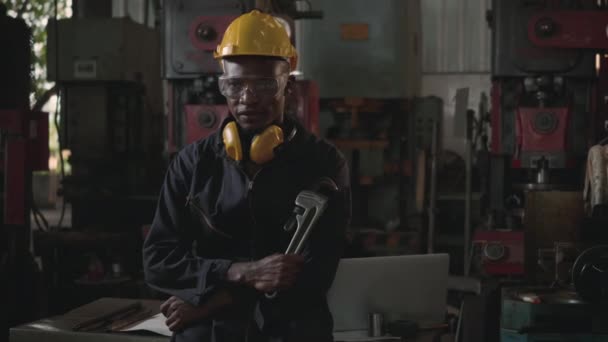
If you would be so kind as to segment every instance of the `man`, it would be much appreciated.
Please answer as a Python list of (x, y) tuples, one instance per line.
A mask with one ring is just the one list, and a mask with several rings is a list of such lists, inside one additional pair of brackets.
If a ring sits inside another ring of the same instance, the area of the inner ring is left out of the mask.
[[(232, 117), (224, 122), (218, 132), (184, 148), (171, 163), (161, 192), (153, 225), (144, 245), (144, 266), (146, 279), (150, 286), (172, 296), (161, 307), (175, 341), (332, 341), (333, 321), (327, 305), (326, 294), (332, 282), (344, 245), (344, 232), (350, 218), (350, 193), (347, 163), (334, 147), (309, 133), (296, 121), (284, 115), (285, 95), (292, 91), (294, 79), (288, 75), (296, 67), (297, 55), (283, 27), (271, 16), (255, 10), (234, 20), (228, 28), (216, 53), (225, 73), (219, 79), (220, 90), (226, 98)], [(283, 255), (292, 235), (282, 228), (292, 214), (296, 195), (324, 177), (330, 178), (336, 190), (329, 197), (328, 206), (311, 235), (302, 255)], [(264, 294), (277, 292), (275, 297), (269, 298)]]

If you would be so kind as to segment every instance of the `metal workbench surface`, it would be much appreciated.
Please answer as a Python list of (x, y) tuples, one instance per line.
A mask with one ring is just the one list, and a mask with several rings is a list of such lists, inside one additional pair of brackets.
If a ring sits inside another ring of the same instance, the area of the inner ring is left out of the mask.
[(169, 337), (154, 334), (134, 333), (96, 332), (83, 332), (73, 331), (73, 327), (77, 324), (98, 316), (122, 306), (137, 302), (141, 303), (143, 307), (150, 310), (154, 313), (158, 313), (161, 301), (153, 300), (141, 300), (110, 298), (102, 298), (96, 301), (75, 309), (65, 314), (44, 319), (15, 327), (10, 329), (10, 342), (31, 342), (35, 341), (52, 342), (58, 341), (67, 342), (83, 341), (90, 342), (169, 342)]

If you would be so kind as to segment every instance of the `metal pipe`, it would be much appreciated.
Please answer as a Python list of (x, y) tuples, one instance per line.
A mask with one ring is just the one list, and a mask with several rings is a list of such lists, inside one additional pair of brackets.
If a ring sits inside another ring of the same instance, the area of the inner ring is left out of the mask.
[(599, 145), (595, 145), (589, 149), (588, 156), (588, 165), (587, 178), (589, 202), (591, 212), (598, 205), (608, 202), (608, 166), (607, 168), (608, 162), (604, 156), (607, 148)]
[(433, 253), (434, 251), (435, 230), (437, 191), (437, 173), (438, 137), (439, 121), (434, 119), (432, 130), (431, 155), (431, 170), (429, 207), (428, 211), (429, 219), (427, 246), (427, 253)]
[(472, 191), (472, 146), (471, 142), (472, 134), (472, 124), (474, 112), (469, 110), (466, 117), (466, 128), (465, 159), (465, 172), (466, 176), (465, 183), (465, 212), (464, 235), (464, 275), (468, 276), (470, 270), (467, 266), (469, 263), (469, 250), (471, 238), (471, 213)]

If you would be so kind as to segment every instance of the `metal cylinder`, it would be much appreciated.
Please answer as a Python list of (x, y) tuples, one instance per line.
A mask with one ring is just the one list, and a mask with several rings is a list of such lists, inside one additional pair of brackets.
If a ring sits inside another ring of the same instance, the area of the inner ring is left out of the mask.
[(547, 169), (546, 168), (542, 168), (538, 170), (537, 175), (537, 183), (540, 184), (545, 184), (549, 183), (549, 173)]
[(384, 335), (384, 319), (382, 314), (380, 313), (370, 313), (368, 316), (368, 335), (371, 337), (379, 337)]
[(113, 262), (115, 263), (112, 263), (112, 273), (114, 277), (118, 277), (122, 276), (123, 272), (122, 271), (122, 267), (121, 263), (117, 262)]

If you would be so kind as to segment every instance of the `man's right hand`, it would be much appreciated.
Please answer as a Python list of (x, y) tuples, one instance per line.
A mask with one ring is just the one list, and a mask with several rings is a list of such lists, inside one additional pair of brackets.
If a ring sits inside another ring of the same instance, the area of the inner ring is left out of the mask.
[(229, 268), (227, 276), (230, 281), (240, 283), (244, 283), (264, 293), (269, 293), (289, 288), (293, 285), (299, 272), (304, 262), (303, 256), (295, 255), (274, 254), (255, 262), (243, 263), (235, 263)]
[(160, 309), (163, 315), (167, 318), (166, 323), (171, 331), (179, 331), (194, 322), (211, 317), (227, 307), (234, 304), (234, 297), (226, 290), (220, 290), (215, 293), (201, 306), (194, 306), (174, 296), (170, 297), (168, 300), (161, 304)]
[(161, 304), (160, 309), (163, 315), (167, 317), (166, 324), (169, 329), (174, 332), (176, 331), (180, 331), (185, 327), (194, 322), (203, 319), (208, 315), (209, 311), (207, 307), (196, 307), (191, 305), (176, 297), (172, 296), (168, 300)]

